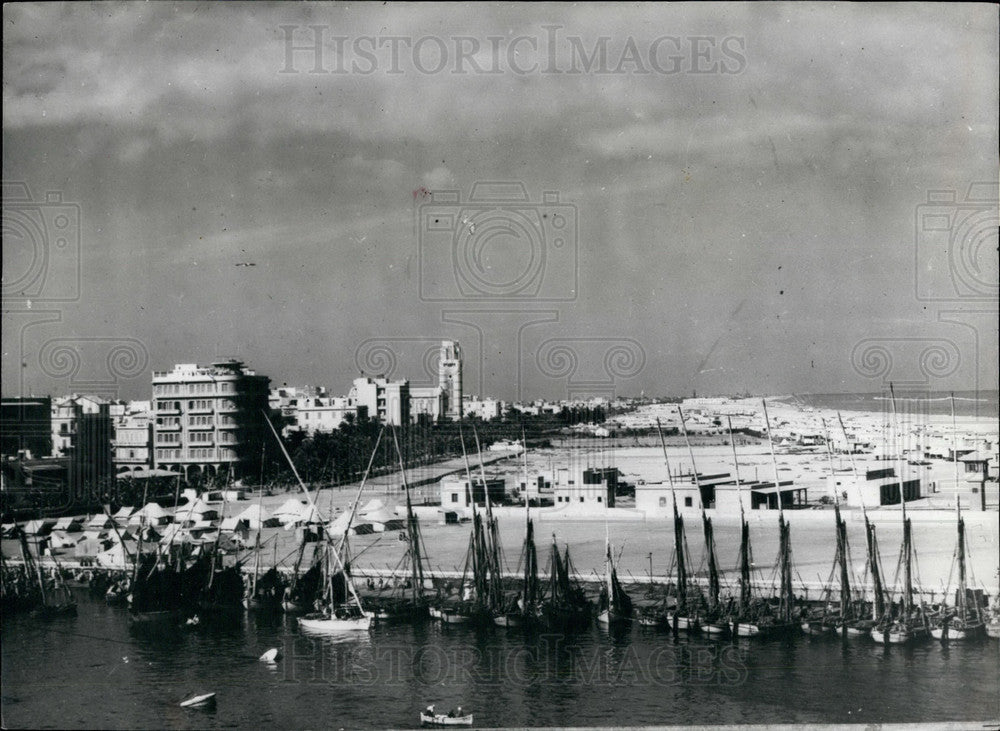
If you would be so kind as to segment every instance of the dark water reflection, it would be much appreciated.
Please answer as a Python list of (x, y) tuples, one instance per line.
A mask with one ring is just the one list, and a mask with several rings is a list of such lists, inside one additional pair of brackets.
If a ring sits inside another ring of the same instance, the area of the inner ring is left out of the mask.
[[(981, 720), (1000, 717), (1000, 649), (997, 642), (946, 648), (937, 643), (888, 650), (868, 642), (800, 638), (770, 642), (718, 642), (661, 633), (637, 625), (622, 631), (592, 630), (576, 638), (437, 625), (381, 627), (360, 636), (313, 638), (300, 635), (291, 619), (250, 616), (204, 621), (197, 628), (155, 628), (130, 626), (123, 611), (81, 596), (79, 617), (44, 623), (25, 617), (4, 618), (2, 633), (3, 724), (7, 727), (105, 727), (240, 728), (269, 725), (291, 728), (371, 728), (415, 726), (420, 709), (433, 702), (440, 710), (460, 705), (475, 712), (476, 726), (694, 724), (790, 722), (889, 722)], [(215, 711), (184, 710), (177, 703), (193, 690), (218, 692)], [(272, 667), (256, 659), (270, 647), (281, 647), (284, 658)]]

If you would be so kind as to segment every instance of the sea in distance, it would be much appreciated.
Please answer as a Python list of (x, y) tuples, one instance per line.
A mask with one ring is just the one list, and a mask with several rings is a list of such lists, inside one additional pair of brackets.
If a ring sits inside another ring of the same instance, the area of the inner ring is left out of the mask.
[[(950, 392), (906, 389), (896, 389), (897, 408), (900, 413), (920, 413), (930, 415), (950, 415), (952, 411), (952, 395), (954, 395), (954, 412), (956, 416), (996, 418), (1000, 417), (1000, 390), (971, 390)], [(892, 407), (888, 388), (883, 392), (835, 393), (827, 394), (797, 394), (776, 399), (786, 403), (810, 408), (849, 411), (862, 411), (876, 413), (889, 413)]]
[[(78, 588), (79, 616), (44, 622), (25, 616), (5, 617), (2, 626), (2, 720), (5, 728), (377, 728), (418, 726), (420, 710), (433, 703), (438, 710), (461, 706), (474, 714), (475, 726), (580, 726), (822, 722), (848, 723), (976, 721), (1000, 718), (1000, 645), (995, 640), (948, 646), (935, 641), (911, 647), (886, 647), (864, 640), (801, 637), (770, 641), (716, 641), (634, 625), (611, 633), (595, 626), (578, 635), (560, 636), (497, 628), (480, 629), (429, 623), (379, 626), (368, 632), (334, 638), (302, 636), (292, 617), (260, 618), (252, 614), (204, 619), (197, 627), (170, 627), (152, 631), (129, 624), (125, 609), (111, 607)], [(216, 692), (218, 702), (213, 710), (186, 710), (177, 704), (193, 692)], [(271, 666), (257, 660), (264, 651), (279, 647), (282, 659)]]

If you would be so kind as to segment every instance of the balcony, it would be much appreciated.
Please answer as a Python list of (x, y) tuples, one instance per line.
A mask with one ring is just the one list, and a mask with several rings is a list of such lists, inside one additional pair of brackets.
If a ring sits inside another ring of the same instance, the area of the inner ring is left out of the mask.
[(160, 424), (155, 424), (154, 430), (158, 432), (171, 431), (179, 431), (181, 428), (181, 424), (178, 422), (174, 423)]

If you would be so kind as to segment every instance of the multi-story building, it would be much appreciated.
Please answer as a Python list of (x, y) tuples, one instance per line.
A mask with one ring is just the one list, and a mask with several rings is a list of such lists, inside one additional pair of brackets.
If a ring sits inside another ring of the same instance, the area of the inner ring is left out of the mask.
[(463, 403), (461, 350), (457, 342), (448, 340), (442, 342), (438, 369), (439, 373), (439, 387), (445, 398), (445, 415), (454, 420), (460, 420), (462, 416)]
[(317, 432), (331, 432), (337, 429), (347, 421), (349, 415), (358, 416), (359, 409), (366, 410), (364, 406), (359, 406), (351, 396), (346, 397), (311, 397), (299, 398), (296, 406), (295, 415), (297, 428), (311, 435)]
[(113, 442), (115, 471), (120, 475), (143, 469), (148, 469), (154, 467), (153, 437), (153, 426), (154, 420), (151, 401), (133, 401), (128, 403), (124, 414), (113, 419), (114, 438)]
[(355, 379), (347, 398), (358, 406), (366, 409), (369, 416), (387, 424), (398, 426), (408, 423), (410, 419), (410, 395), (409, 382), (405, 380), (389, 381), (383, 377), (363, 377)]
[(102, 405), (108, 405), (109, 416), (114, 416), (124, 412), (124, 406), (117, 402), (110, 402), (96, 396), (72, 394), (68, 396), (54, 398), (51, 402), (51, 429), (52, 449), (51, 454), (56, 457), (69, 456), (73, 447), (75, 435), (78, 430), (78, 422), (79, 414), (96, 414), (100, 413)]
[(246, 368), (242, 362), (227, 359), (205, 367), (194, 364), (177, 364), (172, 371), (154, 372), (152, 381), (154, 405), (154, 461), (158, 468), (182, 472), (188, 479), (197, 475), (211, 476), (227, 473), (235, 477), (258, 474), (261, 448), (268, 431), (265, 419), (269, 404), (269, 378)]
[(74, 429), (71, 445), (68, 450), (69, 462), (68, 469), (70, 502), (82, 503), (102, 500), (113, 485), (115, 478), (113, 466), (113, 429), (110, 402), (98, 403), (96, 411), (87, 409), (83, 403), (74, 404)]
[(463, 405), (464, 417), (475, 417), (485, 421), (501, 417), (503, 408), (503, 402), (496, 399), (486, 398), (480, 398), (477, 396), (466, 396)]
[(410, 416), (416, 421), (420, 415), (426, 415), (435, 421), (446, 413), (447, 396), (440, 386), (432, 387), (410, 387)]

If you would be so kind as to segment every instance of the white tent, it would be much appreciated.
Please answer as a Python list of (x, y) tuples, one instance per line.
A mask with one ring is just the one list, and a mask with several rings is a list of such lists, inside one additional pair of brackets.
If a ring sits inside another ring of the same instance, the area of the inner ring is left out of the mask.
[(247, 526), (248, 522), (240, 516), (230, 516), (223, 520), (220, 525), (220, 530), (229, 532), (239, 530), (241, 526)]
[(253, 504), (243, 511), (237, 516), (240, 520), (246, 521), (250, 530), (259, 531), (262, 527), (263, 522), (267, 520), (269, 516), (264, 508), (261, 505)]
[[(39, 519), (28, 522), (23, 528), (25, 535), (44, 535), (48, 533), (46, 529), (46, 521)], [(48, 526), (51, 527), (51, 522)]]
[(383, 506), (382, 510), (366, 513), (362, 516), (363, 522), (371, 524), (375, 532), (382, 532), (386, 530), (399, 530), (405, 525), (404, 521), (391, 512)]
[(112, 527), (112, 520), (105, 514), (101, 513), (94, 516), (87, 524), (87, 530), (102, 530)]
[(303, 523), (315, 523), (320, 522), (319, 512), (315, 506), (307, 504), (303, 506), (297, 521)]
[(306, 504), (302, 501), (294, 498), (290, 498), (271, 514), (273, 517), (281, 519), (283, 523), (287, 517), (293, 517), (297, 519), (301, 514)]
[(71, 532), (81, 530), (81, 525), (84, 519), (81, 517), (61, 517), (56, 523), (53, 530), (60, 531), (66, 531)]
[(135, 512), (135, 508), (128, 506), (123, 506), (112, 516), (114, 520), (119, 522), (128, 520), (129, 517)]
[[(329, 522), (327, 530), (330, 535), (337, 536), (342, 535), (347, 527), (350, 520), (351, 515), (350, 511), (345, 511)], [(355, 516), (355, 520), (351, 524), (350, 535), (369, 534), (373, 532), (373, 527), (371, 523)]]
[(62, 531), (57, 532), (52, 532), (50, 540), (50, 548), (71, 548), (77, 545), (77, 540), (71, 537), (66, 533)]
[(116, 543), (110, 548), (96, 554), (96, 562), (103, 567), (117, 569), (123, 569), (128, 568), (131, 562), (128, 559), (125, 549), (121, 543)]
[(167, 511), (158, 504), (154, 502), (149, 502), (144, 507), (132, 514), (129, 520), (129, 525), (138, 525), (142, 523), (149, 525), (157, 525), (166, 521), (169, 517)]
[(382, 500), (374, 498), (357, 512), (362, 515), (384, 509), (386, 507)]
[(206, 521), (210, 521), (218, 518), (218, 513), (215, 507), (199, 499), (188, 505), (178, 508), (175, 518), (175, 522), (181, 523), (188, 522), (196, 523)]

